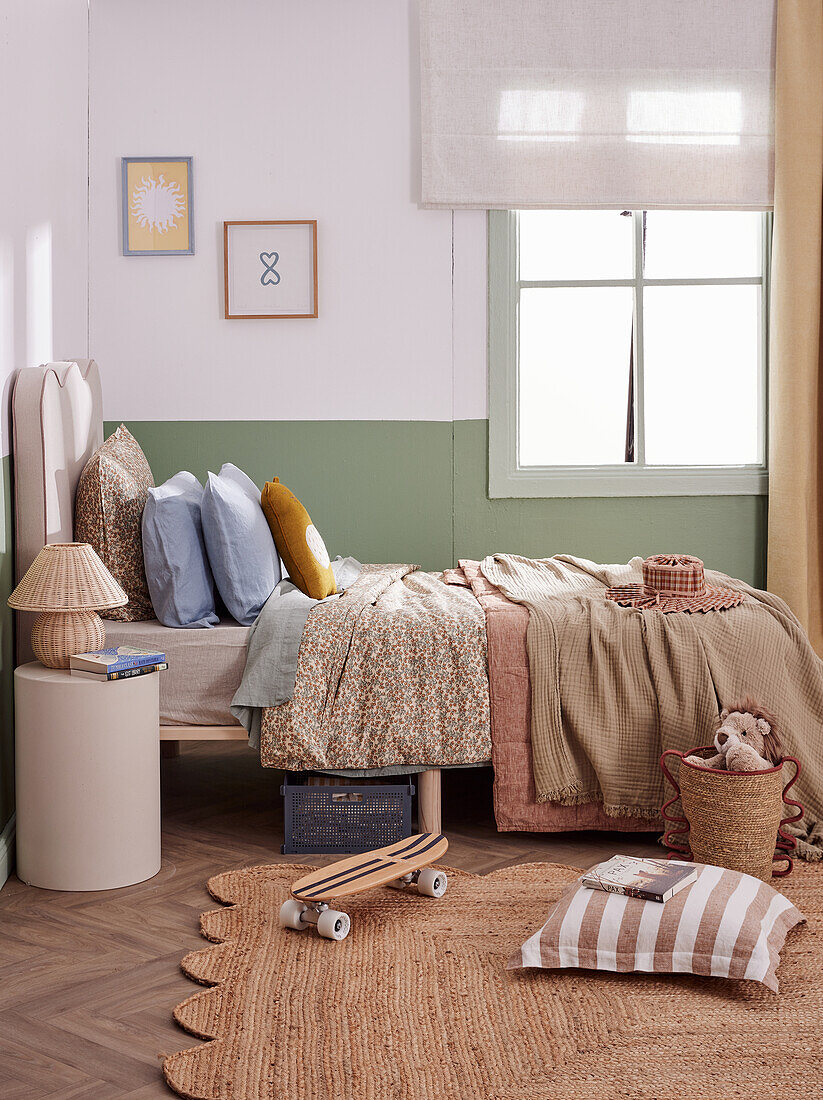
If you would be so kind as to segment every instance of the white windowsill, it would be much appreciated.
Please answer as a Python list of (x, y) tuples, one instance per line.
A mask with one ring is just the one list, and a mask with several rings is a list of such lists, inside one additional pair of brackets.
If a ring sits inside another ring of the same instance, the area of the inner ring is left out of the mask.
[(621, 497), (727, 495), (764, 495), (768, 493), (768, 472), (760, 466), (704, 467), (647, 467), (640, 470), (627, 470), (625, 466), (603, 467), (530, 467), (496, 473), (492, 462), (489, 479), (489, 498)]

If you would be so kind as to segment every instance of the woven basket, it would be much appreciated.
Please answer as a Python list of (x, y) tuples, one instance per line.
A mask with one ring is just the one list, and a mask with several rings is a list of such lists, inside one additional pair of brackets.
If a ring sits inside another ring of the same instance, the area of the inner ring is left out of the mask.
[[(789, 874), (794, 864), (788, 854), (796, 845), (795, 839), (783, 831), (783, 826), (803, 817), (803, 806), (786, 795), (800, 773), (800, 764), (792, 757), (785, 757), (779, 765), (757, 772), (738, 772), (704, 768), (688, 763), (685, 757), (691, 755), (707, 758), (717, 754), (714, 745), (695, 748), (685, 754), (677, 750), (667, 750), (660, 758), (661, 769), (677, 793), (662, 807), (661, 814), (665, 821), (680, 826), (665, 832), (663, 841), (671, 849), (669, 858), (683, 858), (700, 863), (717, 865), (748, 874), (766, 881)], [(680, 759), (679, 785), (665, 764), (669, 755)], [(795, 764), (795, 773), (787, 784), (783, 786), (783, 765), (788, 762)], [(783, 817), (784, 802), (798, 809), (792, 816)], [(671, 808), (679, 799), (684, 817), (671, 813)], [(780, 870), (775, 869), (775, 862), (786, 864)]]

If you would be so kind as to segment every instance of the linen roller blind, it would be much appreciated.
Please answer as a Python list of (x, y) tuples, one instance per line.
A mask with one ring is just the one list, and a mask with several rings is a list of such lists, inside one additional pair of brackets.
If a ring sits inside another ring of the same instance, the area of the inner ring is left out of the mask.
[(769, 209), (773, 198), (773, 89), (775, 0), (421, 0), (422, 198), (425, 206), (456, 208), (664, 208)]

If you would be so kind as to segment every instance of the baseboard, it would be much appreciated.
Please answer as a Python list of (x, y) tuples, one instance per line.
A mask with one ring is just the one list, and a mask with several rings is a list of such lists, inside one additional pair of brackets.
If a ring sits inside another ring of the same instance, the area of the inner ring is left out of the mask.
[(0, 835), (0, 888), (2, 887), (12, 872), (14, 865), (14, 844), (16, 828), (16, 815), (14, 812)]

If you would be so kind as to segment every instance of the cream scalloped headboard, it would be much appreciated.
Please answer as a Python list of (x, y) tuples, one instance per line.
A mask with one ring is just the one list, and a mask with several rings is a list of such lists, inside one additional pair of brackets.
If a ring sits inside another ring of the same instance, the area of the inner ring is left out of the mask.
[[(93, 360), (79, 359), (21, 369), (16, 378), (12, 401), (14, 470), (15, 556), (16, 576), (18, 581), (45, 543), (73, 540), (74, 499), (78, 481), (85, 464), (103, 440), (102, 393), (98, 368)], [(29, 636), (33, 616), (18, 614), (17, 649), (19, 662), (31, 659)]]

